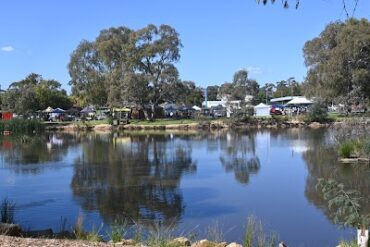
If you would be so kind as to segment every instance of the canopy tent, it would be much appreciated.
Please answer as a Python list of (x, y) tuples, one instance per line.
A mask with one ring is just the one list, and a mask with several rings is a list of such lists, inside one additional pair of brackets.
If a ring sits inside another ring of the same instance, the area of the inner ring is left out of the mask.
[(270, 110), (271, 106), (261, 103), (259, 104), (255, 106), (254, 105), (255, 114), (257, 117), (261, 117), (270, 116)]
[(53, 108), (49, 106), (50, 107), (48, 107), (44, 110), (42, 111), (45, 113), (51, 113), (54, 109)]
[(304, 97), (298, 97), (296, 98), (295, 98), (288, 102), (287, 105), (304, 105), (313, 104), (313, 102), (309, 100)]
[(195, 105), (191, 108), (194, 109), (196, 111), (201, 111), (201, 108)]
[(50, 112), (53, 113), (59, 113), (57, 114), (65, 113), (65, 110), (64, 110), (60, 108), (55, 108), (55, 109)]
[(94, 113), (95, 111), (96, 110), (92, 107), (88, 106), (84, 108), (79, 112), (82, 113), (86, 114), (90, 113)]

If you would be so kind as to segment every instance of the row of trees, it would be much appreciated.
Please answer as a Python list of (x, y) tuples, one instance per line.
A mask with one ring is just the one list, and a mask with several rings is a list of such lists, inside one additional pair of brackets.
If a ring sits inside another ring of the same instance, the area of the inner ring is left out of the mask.
[[(156, 26), (149, 25), (136, 31), (125, 27), (119, 27), (102, 30), (97, 38), (93, 41), (82, 41), (71, 55), (68, 67), (71, 78), (72, 94), (74, 101), (81, 106), (90, 104), (113, 107), (120, 107), (134, 104), (146, 110), (147, 117), (151, 118), (154, 111), (158, 104), (166, 101), (199, 106), (204, 99), (204, 90), (191, 81), (181, 81), (175, 64), (180, 60), (180, 50), (182, 46), (179, 36), (175, 29), (167, 25)], [(244, 100), (247, 94), (253, 97), (252, 103), (264, 102), (274, 97), (281, 97), (291, 95), (305, 95), (324, 99), (328, 102), (342, 103), (349, 105), (355, 102), (367, 102), (370, 95), (370, 24), (368, 20), (349, 19), (344, 22), (336, 22), (329, 24), (319, 36), (307, 42), (304, 46), (304, 56), (308, 71), (306, 79), (302, 85), (292, 78), (274, 83), (268, 83), (262, 86), (248, 77), (248, 71), (240, 70), (235, 73), (231, 82), (226, 82), (220, 86), (211, 86), (207, 88), (208, 100), (219, 100), (225, 97), (230, 100)], [(3, 110), (11, 110), (21, 114), (25, 114), (46, 108), (46, 106), (68, 108), (72, 105), (71, 100), (61, 88), (61, 84), (54, 80), (44, 80), (40, 75), (32, 74), (20, 81), (12, 83), (7, 91), (1, 94), (1, 105)]]
[(66, 109), (70, 108), (73, 104), (71, 99), (67, 95), (66, 91), (61, 88), (61, 84), (55, 80), (44, 80), (41, 75), (35, 74), (30, 74), (24, 79), (20, 81), (12, 83), (7, 90), (1, 94), (1, 106), (2, 110), (8, 110), (13, 111), (19, 114), (26, 115), (31, 114), (38, 110), (42, 110), (50, 106), (54, 108), (59, 107)]

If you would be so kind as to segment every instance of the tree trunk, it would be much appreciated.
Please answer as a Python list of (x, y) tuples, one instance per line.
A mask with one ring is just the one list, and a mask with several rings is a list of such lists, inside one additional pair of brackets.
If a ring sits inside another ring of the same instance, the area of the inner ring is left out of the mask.
[(357, 232), (357, 243), (359, 247), (368, 247), (369, 239), (369, 230), (367, 229), (358, 229)]
[(153, 102), (151, 105), (151, 121), (154, 120), (156, 107), (154, 106), (156, 106)]

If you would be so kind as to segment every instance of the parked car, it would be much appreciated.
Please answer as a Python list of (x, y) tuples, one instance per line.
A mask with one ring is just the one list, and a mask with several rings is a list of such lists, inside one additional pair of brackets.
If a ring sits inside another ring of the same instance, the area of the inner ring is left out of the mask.
[(270, 110), (270, 114), (273, 115), (282, 115), (284, 112), (284, 107), (281, 105), (272, 105), (271, 109)]

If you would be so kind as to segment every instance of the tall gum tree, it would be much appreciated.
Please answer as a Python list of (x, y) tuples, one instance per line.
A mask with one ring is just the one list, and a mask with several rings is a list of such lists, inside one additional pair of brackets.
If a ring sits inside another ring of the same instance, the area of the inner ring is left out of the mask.
[(179, 36), (175, 29), (167, 25), (162, 25), (158, 27), (154, 25), (149, 25), (146, 27), (135, 31), (125, 27), (111, 28), (106, 30), (102, 30), (94, 42), (82, 41), (75, 51), (72, 53), (70, 62), (68, 67), (71, 78), (72, 91), (74, 95), (78, 95), (86, 98), (88, 102), (95, 104), (102, 105), (108, 104), (111, 107), (118, 107), (128, 103), (133, 103), (144, 109), (148, 119), (153, 119), (155, 110), (159, 103), (167, 100), (173, 98), (173, 89), (179, 81), (179, 76), (175, 63), (179, 61), (180, 57), (180, 49), (182, 46)]
[(321, 34), (312, 40), (306, 42), (303, 50), (306, 64), (308, 68), (308, 72), (305, 85), (305, 90), (306, 94), (323, 98), (327, 100), (348, 105), (359, 102), (365, 102), (369, 100), (370, 90), (370, 22), (365, 19), (358, 20), (354, 19), (350, 19), (344, 22), (336, 22), (329, 24)]

